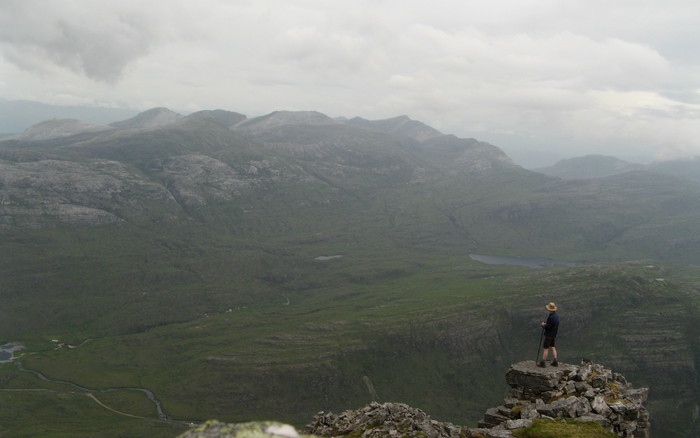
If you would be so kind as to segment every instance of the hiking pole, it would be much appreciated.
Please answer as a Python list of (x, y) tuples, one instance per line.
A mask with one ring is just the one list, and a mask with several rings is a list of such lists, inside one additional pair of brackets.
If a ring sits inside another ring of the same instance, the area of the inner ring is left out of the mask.
[(542, 345), (542, 343), (544, 332), (544, 327), (542, 327), (541, 335), (540, 340), (538, 346), (538, 350), (536, 359), (535, 364), (537, 364), (539, 360), (540, 354), (540, 349)]

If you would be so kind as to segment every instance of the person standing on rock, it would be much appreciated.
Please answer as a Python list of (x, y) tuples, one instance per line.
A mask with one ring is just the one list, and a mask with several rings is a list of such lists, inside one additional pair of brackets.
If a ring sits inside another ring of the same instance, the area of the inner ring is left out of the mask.
[(557, 351), (555, 347), (555, 342), (559, 325), (559, 317), (557, 313), (557, 306), (552, 301), (544, 307), (550, 312), (546, 322), (542, 322), (541, 325), (544, 331), (543, 354), (542, 359), (538, 365), (540, 367), (545, 367), (550, 348), (551, 348), (553, 356), (552, 366), (558, 366)]

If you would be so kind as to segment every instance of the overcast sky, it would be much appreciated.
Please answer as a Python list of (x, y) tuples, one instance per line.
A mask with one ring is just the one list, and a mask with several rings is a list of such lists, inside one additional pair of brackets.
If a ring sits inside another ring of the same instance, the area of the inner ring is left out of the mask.
[(405, 114), (447, 133), (492, 142), (523, 165), (551, 164), (559, 158), (599, 153), (640, 161), (700, 154), (700, 0), (431, 0), (50, 0), (3, 0), (0, 9), (0, 98), (66, 105), (90, 105), (147, 109), (158, 106), (186, 112), (207, 109), (228, 109), (253, 117), (277, 110), (317, 110), (328, 115), (380, 119)]

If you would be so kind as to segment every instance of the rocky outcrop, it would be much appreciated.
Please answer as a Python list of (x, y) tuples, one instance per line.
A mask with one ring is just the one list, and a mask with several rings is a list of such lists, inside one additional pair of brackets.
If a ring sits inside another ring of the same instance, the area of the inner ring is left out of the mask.
[(203, 154), (192, 154), (190, 155), (182, 155), (154, 161), (152, 168), (160, 171), (167, 188), (180, 205), (187, 208), (206, 206), (208, 198), (227, 201), (241, 195), (241, 190), (250, 185), (252, 178), (248, 178), (226, 163)]
[(28, 162), (13, 162), (0, 159), (0, 231), (19, 226), (27, 229), (48, 228), (61, 224), (76, 227), (123, 223), (126, 217), (138, 215), (147, 206), (158, 205), (163, 213), (171, 216), (176, 213), (176, 204), (172, 195), (162, 185), (144, 178), (138, 171), (122, 163), (109, 160), (92, 160), (81, 162), (57, 160), (40, 160)]
[(648, 412), (642, 404), (647, 398), (648, 388), (635, 388), (621, 375), (601, 365), (585, 361), (579, 365), (561, 364), (557, 367), (540, 368), (531, 360), (512, 365), (506, 374), (506, 381), (511, 388), (510, 394), (501, 406), (488, 409), (476, 428), (468, 428), (433, 420), (422, 411), (403, 404), (391, 403), (380, 404), (375, 402), (366, 407), (338, 415), (320, 412), (307, 427), (306, 431), (320, 436), (333, 437), (350, 435), (359, 437), (410, 436), (420, 436), (436, 438), (479, 437), (502, 438), (513, 437), (511, 430), (529, 427), (535, 419), (563, 420), (572, 419), (582, 422), (594, 422), (618, 436), (640, 438), (649, 437), (650, 425)]
[(256, 422), (233, 424), (228, 424), (213, 420), (198, 426), (182, 434), (177, 438), (274, 438), (278, 437), (295, 438), (345, 437), (364, 438), (382, 438), (386, 437), (405, 438), (419, 437), (426, 438), (513, 438), (512, 434), (505, 430), (471, 429), (444, 422), (433, 420), (423, 411), (401, 403), (373, 403), (357, 410), (349, 410), (337, 415), (330, 413), (320, 412), (304, 430), (302, 434), (290, 425), (274, 422)]
[[(599, 364), (584, 360), (581, 365), (561, 364), (557, 367), (539, 368), (534, 361), (524, 361), (511, 366), (505, 377), (511, 390), (503, 405), (488, 409), (476, 429), (434, 420), (423, 411), (401, 403), (372, 403), (360, 409), (345, 411), (339, 415), (320, 411), (305, 428), (306, 436), (371, 438), (388, 437), (461, 438), (511, 438), (515, 436), (511, 431), (531, 426), (534, 420), (593, 422), (620, 437), (648, 438), (650, 434), (649, 416), (642, 403), (646, 400), (648, 388), (632, 388), (623, 376)], [(180, 438), (206, 437), (211, 438), (231, 438), (284, 436), (292, 438), (300, 436), (292, 426), (270, 423), (223, 424), (216, 421), (211, 421), (180, 436)], [(248, 435), (249, 430), (254, 430), (257, 435)]]
[(320, 412), (306, 428), (307, 432), (326, 437), (350, 436), (368, 438), (375, 437), (409, 437), (418, 436), (432, 438), (458, 438), (462, 436), (463, 428), (449, 423), (444, 423), (433, 420), (424, 411), (399, 403), (382, 403), (372, 402), (369, 406), (356, 410), (349, 410), (337, 415), (330, 413)]
[(510, 396), (505, 399), (503, 405), (487, 410), (483, 418), (478, 424), (480, 428), (495, 430), (515, 429), (529, 426), (534, 419), (574, 419), (585, 422), (595, 422), (619, 436), (641, 438), (650, 436), (650, 425), (648, 412), (642, 404), (647, 398), (648, 388), (635, 388), (621, 375), (599, 364), (583, 361), (579, 366), (561, 363), (558, 367), (539, 368), (534, 361), (526, 361), (512, 365), (506, 374), (506, 380), (511, 389)]

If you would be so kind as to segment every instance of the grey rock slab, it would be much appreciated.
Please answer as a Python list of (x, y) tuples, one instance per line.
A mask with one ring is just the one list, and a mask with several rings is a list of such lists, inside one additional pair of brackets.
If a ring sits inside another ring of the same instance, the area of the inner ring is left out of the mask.
[(538, 393), (557, 390), (564, 375), (567, 375), (576, 370), (576, 366), (559, 362), (559, 367), (553, 367), (549, 366), (544, 368), (538, 367), (534, 361), (524, 361), (512, 365), (506, 374), (506, 381), (509, 386), (514, 387), (523, 387), (532, 393)]

